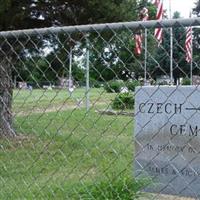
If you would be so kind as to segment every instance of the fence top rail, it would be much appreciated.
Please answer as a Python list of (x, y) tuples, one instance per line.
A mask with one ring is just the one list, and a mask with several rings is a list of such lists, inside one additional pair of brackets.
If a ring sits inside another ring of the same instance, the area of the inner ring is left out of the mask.
[(166, 28), (173, 27), (177, 27), (184, 26), (182, 27), (193, 26), (200, 26), (200, 18), (188, 18), (186, 19), (177, 19), (159, 20), (139, 21), (126, 22), (110, 23), (99, 24), (81, 25), (70, 26), (56, 27), (43, 28), (35, 29), (15, 30), (13, 31), (4, 31), (0, 32), (0, 37), (19, 37), (25, 35), (33, 35), (42, 34), (40, 35), (51, 33), (55, 34), (63, 31), (68, 33), (79, 32), (86, 32), (84, 33), (91, 32), (107, 30), (113, 30), (132, 29), (136, 29), (140, 28), (143, 29), (148, 28), (146, 29), (153, 28), (157, 28), (161, 27)]

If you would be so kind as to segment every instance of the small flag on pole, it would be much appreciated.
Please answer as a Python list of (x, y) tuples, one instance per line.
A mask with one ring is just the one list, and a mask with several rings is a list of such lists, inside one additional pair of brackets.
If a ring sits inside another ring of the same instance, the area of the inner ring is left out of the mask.
[(140, 13), (141, 17), (139, 17), (143, 20), (141, 21), (147, 21), (149, 17), (148, 10), (145, 6), (141, 11)]
[[(135, 34), (135, 37), (134, 38), (136, 43), (135, 48), (135, 53), (136, 55), (140, 55), (142, 52), (142, 41), (143, 37), (141, 31), (139, 33)], [(141, 11), (140, 14), (140, 19), (143, 21), (147, 21), (149, 17), (148, 13), (148, 9), (144, 7)]]
[[(162, 20), (163, 18), (163, 1), (161, 0), (155, 0), (155, 1), (154, 3), (157, 8), (157, 12), (156, 17), (157, 20)], [(160, 44), (162, 41), (162, 37), (163, 29), (161, 28), (156, 28), (155, 31), (154, 35), (157, 40), (159, 45), (160, 45)]]
[(136, 55), (140, 55), (142, 52), (142, 34), (140, 33), (139, 35), (139, 33), (135, 35), (135, 43), (136, 41), (135, 48), (135, 53)]
[(192, 27), (188, 27), (186, 30), (186, 35), (185, 46), (186, 56), (186, 60), (188, 63), (192, 62)]

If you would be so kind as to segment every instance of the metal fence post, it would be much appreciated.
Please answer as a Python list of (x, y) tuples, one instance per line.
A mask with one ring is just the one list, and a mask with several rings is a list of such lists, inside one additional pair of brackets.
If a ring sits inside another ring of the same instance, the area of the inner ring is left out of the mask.
[(145, 54), (144, 67), (144, 72), (145, 70), (144, 77), (144, 85), (147, 85), (147, 29), (145, 29)]
[(73, 86), (72, 81), (72, 47), (70, 47), (69, 56), (69, 80), (68, 89), (71, 95), (71, 87)]
[(174, 84), (173, 81), (174, 83), (173, 78), (173, 30), (174, 29), (170, 28), (170, 80), (172, 86)]
[(89, 92), (90, 88), (89, 81), (89, 58), (90, 54), (89, 49), (89, 45), (88, 34), (86, 37), (86, 49), (87, 47), (86, 52), (86, 110), (89, 111), (90, 107), (90, 99)]

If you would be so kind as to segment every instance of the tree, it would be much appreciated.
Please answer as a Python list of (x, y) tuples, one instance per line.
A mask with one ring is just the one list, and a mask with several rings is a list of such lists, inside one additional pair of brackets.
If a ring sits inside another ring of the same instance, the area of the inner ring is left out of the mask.
[[(136, 8), (137, 4), (137, 0), (110, 0), (102, 2), (98, 0), (29, 0), (31, 1), (22, 0), (18, 1), (14, 0), (0, 0), (0, 30), (2, 31), (18, 29), (39, 28), (43, 27), (58, 26), (81, 24), (126, 21), (136, 19), (137, 13)], [(33, 38), (31, 43), (25, 36), (20, 44), (20, 39), (16, 39), (15, 37), (9, 38), (1, 38), (0, 41), (2, 45), (0, 53), (0, 100), (0, 135), (15, 135), (12, 125), (11, 105), (12, 99), (12, 90), (13, 86), (12, 75), (12, 69), (14, 69), (14, 73), (19, 73), (21, 69), (16, 67), (20, 64), (25, 65), (28, 60), (31, 67), (31, 64), (39, 63), (44, 68), (48, 66), (41, 58), (41, 53), (34, 49), (34, 43), (38, 45), (38, 48), (42, 48), (48, 43), (54, 42), (54, 44), (56, 51), (52, 54), (58, 58), (63, 56), (69, 49), (70, 41), (65, 42), (65, 53), (62, 48), (58, 40), (64, 40), (62, 34), (57, 41), (53, 35), (47, 36), (38, 39), (43, 42), (37, 42), (38, 38), (37, 37)], [(42, 74), (47, 69), (39, 69), (34, 69), (33, 74), (30, 78), (34, 80), (40, 78), (37, 74)], [(25, 77), (28, 72), (30, 67), (26, 67), (26, 71), (23, 71)], [(55, 64), (52, 63), (52, 70), (58, 60), (54, 60)]]
[[(135, 42), (133, 39), (133, 34), (139, 30), (120, 30), (113, 33), (112, 31), (105, 33), (101, 33), (101, 37), (98, 37), (98, 35), (93, 34), (93, 42), (91, 50), (90, 49), (91, 54), (90, 58), (92, 63), (90, 75), (96, 80), (101, 81), (108, 81), (112, 79), (119, 79), (126, 80), (134, 77), (138, 78), (141, 74), (142, 76), (144, 72), (142, 65), (141, 65), (144, 55), (138, 56), (134, 56), (134, 50)], [(156, 10), (155, 6), (151, 3), (150, 3), (145, 0), (142, 0), (138, 2), (137, 18), (135, 19), (140, 20), (139, 12), (144, 6), (148, 8), (149, 12), (149, 19), (155, 19)], [(148, 41), (149, 46), (151, 46), (151, 39), (149, 36)]]
[(137, 13), (133, 11), (136, 7), (136, 0), (110, 0), (102, 2), (97, 0), (40, 0), (42, 1), (32, 0), (29, 1), (23, 0), (18, 1), (14, 0), (1, 0), (0, 17), (0, 30), (9, 30), (27, 28), (37, 28), (55, 26), (73, 25), (82, 24), (100, 23), (107, 22), (113, 22), (131, 20), (135, 19)]
[[(200, 65), (200, 57), (199, 53), (200, 49), (200, 28), (198, 27), (193, 27), (193, 61), (194, 65), (193, 72), (194, 75), (200, 75), (199, 68), (198, 66)], [(198, 17), (200, 17), (200, 0), (197, 0), (195, 4), (196, 6), (193, 10), (193, 14), (194, 14)]]
[[(154, 79), (156, 79), (156, 76), (161, 75), (169, 75), (170, 73), (170, 29), (168, 28), (164, 28), (163, 31), (163, 37), (162, 44), (158, 47), (156, 42), (153, 46), (155, 47), (153, 51), (151, 51), (151, 54), (154, 59), (150, 59), (149, 63), (150, 65), (150, 71), (153, 78)], [(186, 62), (184, 57), (185, 53), (184, 47), (185, 41), (185, 34), (182, 34), (186, 31), (184, 27), (176, 27), (174, 28), (173, 29), (173, 75), (175, 83), (176, 81), (179, 77), (186, 76), (189, 72), (189, 67)], [(173, 19), (177, 19), (181, 17), (179, 12), (175, 12), (173, 16)]]
[(3, 53), (7, 51), (7, 45), (2, 45), (1, 48), (0, 54), (0, 58), (2, 58), (0, 64), (0, 136), (5, 135), (9, 136), (13, 136), (16, 134), (15, 133), (12, 127), (12, 114), (11, 110), (12, 98), (12, 87), (13, 89), (12, 80), (12, 75), (11, 77), (12, 72), (11, 61), (12, 63), (12, 58), (11, 54), (7, 55), (6, 55)]
[(193, 9), (193, 14), (197, 15), (198, 18), (200, 15), (200, 0), (196, 0), (196, 4), (195, 2), (196, 7), (194, 8)]

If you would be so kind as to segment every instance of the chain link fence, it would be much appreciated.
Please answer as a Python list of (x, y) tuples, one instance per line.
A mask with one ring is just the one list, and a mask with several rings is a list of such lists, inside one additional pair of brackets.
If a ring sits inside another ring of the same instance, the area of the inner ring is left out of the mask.
[[(197, 190), (200, 186), (199, 173), (199, 101), (200, 61), (199, 57), (200, 47), (200, 18), (195, 19), (180, 19), (157, 21), (133, 22), (38, 29), (4, 32), (0, 33), (0, 133), (0, 199), (139, 199), (182, 199), (186, 196), (198, 199), (200, 194)], [(185, 56), (186, 52), (185, 48), (186, 32), (186, 27), (193, 27), (193, 58), (191, 63), (186, 62)], [(143, 36), (141, 54), (136, 55), (134, 50), (136, 41), (134, 36), (139, 33)], [(159, 45), (154, 35), (155, 28), (163, 28), (163, 41)], [(172, 42), (170, 46), (170, 36)]]

